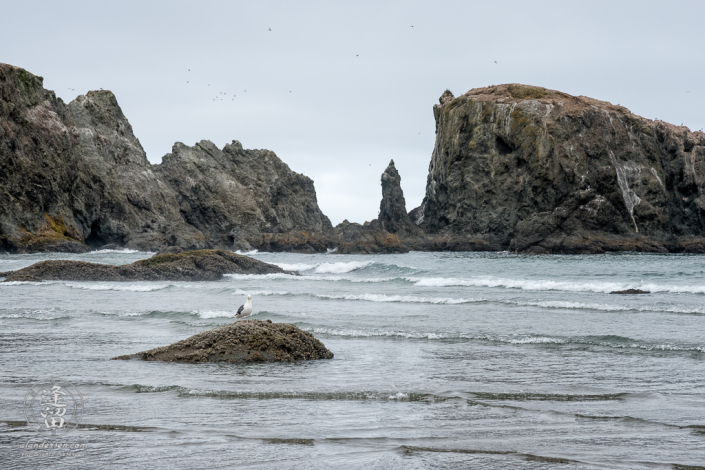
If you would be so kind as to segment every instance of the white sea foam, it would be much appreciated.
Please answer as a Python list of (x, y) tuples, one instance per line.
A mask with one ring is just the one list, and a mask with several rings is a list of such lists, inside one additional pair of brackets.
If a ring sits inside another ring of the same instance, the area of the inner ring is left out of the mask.
[(347, 329), (325, 328), (318, 327), (309, 330), (316, 334), (326, 334), (334, 336), (355, 337), (400, 337), (410, 339), (442, 339), (447, 337), (447, 334), (437, 333), (407, 332), (396, 330), (367, 330)]
[(126, 317), (136, 317), (149, 315), (152, 311), (117, 311), (119, 312), (111, 311), (100, 311), (100, 310), (96, 312), (103, 315)]
[(307, 278), (304, 276), (296, 276), (291, 274), (279, 273), (271, 273), (269, 274), (224, 274), (224, 278), (225, 277), (237, 280), (265, 280), (280, 279), (295, 280), (304, 280)]
[(290, 292), (284, 291), (276, 291), (258, 290), (260, 291), (254, 290), (246, 290), (236, 289), (231, 295), (238, 296), (245, 296), (249, 295), (256, 296), (276, 296), (293, 295), (297, 295)]
[(139, 253), (150, 254), (154, 254), (154, 252), (141, 252), (140, 250), (126, 249), (106, 249), (102, 250), (97, 250), (86, 253), (87, 255), (100, 254), (114, 253), (127, 254)]
[(705, 346), (699, 345), (676, 345), (667, 343), (661, 344), (629, 340), (624, 337), (624, 342), (604, 340), (598, 338), (580, 337), (568, 338), (545, 336), (523, 335), (463, 334), (465, 333), (429, 332), (372, 329), (342, 329), (317, 327), (308, 330), (315, 334), (323, 334), (346, 337), (396, 337), (408, 339), (447, 340), (465, 340), (486, 341), (519, 345), (530, 345), (553, 344), (557, 345), (578, 344), (619, 349), (636, 349), (648, 351), (660, 351), (705, 352)]
[(244, 255), (254, 255), (259, 254), (259, 251), (256, 249), (253, 250), (244, 252), (240, 250), (238, 250), (234, 252), (235, 254)]
[(234, 318), (238, 312), (234, 311), (210, 310), (196, 310), (189, 312), (192, 314), (197, 315), (201, 318), (207, 319), (214, 318)]
[(316, 267), (314, 272), (320, 274), (341, 274), (350, 272), (364, 267), (372, 264), (372, 261), (368, 261), (364, 262), (348, 262), (326, 263), (322, 263)]
[(524, 279), (512, 279), (485, 277), (477, 278), (451, 278), (434, 277), (430, 278), (406, 278), (419, 287), (447, 287), (454, 286), (503, 288), (536, 291), (596, 292), (601, 293), (607, 293), (617, 290), (624, 290), (632, 288), (646, 290), (652, 292), (688, 293), (694, 293), (698, 294), (705, 293), (705, 285), (672, 285), (637, 282), (626, 283), (606, 282), (562, 281), (535, 279), (530, 280)]
[(97, 284), (77, 283), (67, 283), (66, 286), (72, 288), (77, 289), (99, 291), (117, 291), (140, 292), (148, 292), (161, 290), (174, 286), (171, 284), (135, 284), (113, 283), (101, 283)]
[(313, 264), (297, 263), (293, 264), (281, 263), (276, 263), (276, 262), (272, 263), (280, 267), (285, 270), (294, 271), (306, 271), (311, 270), (317, 267), (319, 265)]
[(375, 294), (368, 293), (364, 294), (331, 295), (319, 294), (314, 295), (319, 298), (334, 300), (357, 300), (373, 302), (415, 303), (442, 304), (456, 304), (473, 303), (486, 301), (486, 299), (444, 298), (435, 298), (411, 296), (376, 294)]
[(8, 282), (0, 282), (0, 287), (8, 287), (13, 286), (24, 285), (39, 286), (43, 284), (42, 282), (38, 282), (16, 281), (10, 281)]

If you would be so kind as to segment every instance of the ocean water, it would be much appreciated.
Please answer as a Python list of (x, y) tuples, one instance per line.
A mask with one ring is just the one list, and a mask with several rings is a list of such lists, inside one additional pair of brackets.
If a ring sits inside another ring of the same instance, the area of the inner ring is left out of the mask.
[[(524, 256), (505, 253), (412, 253), (401, 255), (272, 254), (251, 252), (249, 256), (301, 272), (302, 276), (274, 275), (231, 275), (218, 282), (86, 282), (0, 283), (0, 469), (36, 468), (50, 463), (53, 468), (405, 468), (681, 468), (705, 464), (705, 256), (692, 255), (618, 254), (579, 256)], [(230, 322), (248, 294), (253, 295), (254, 318), (291, 323), (311, 332), (336, 354), (334, 360), (276, 364), (176, 364), (135, 361), (110, 361), (111, 357), (164, 345)], [(42, 438), (25, 424), (23, 401), (33, 382), (53, 375), (75, 384), (84, 398), (82, 426), (63, 438)], [(88, 254), (0, 255), (0, 271), (18, 269), (43, 259), (70, 259), (122, 264), (149, 257), (151, 253), (101, 251)], [(83, 456), (23, 457), (20, 444), (46, 440), (86, 444)], [(649, 290), (649, 295), (617, 296), (608, 292), (630, 288)]]

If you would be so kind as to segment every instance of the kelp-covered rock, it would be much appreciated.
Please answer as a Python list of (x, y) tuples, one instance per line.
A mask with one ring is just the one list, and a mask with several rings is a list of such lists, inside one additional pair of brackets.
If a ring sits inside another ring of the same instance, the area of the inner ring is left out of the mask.
[(260, 274), (281, 273), (296, 274), (271, 264), (223, 250), (197, 250), (180, 253), (155, 255), (151, 258), (120, 266), (107, 265), (77, 261), (61, 260), (42, 261), (20, 270), (0, 273), (0, 277), (6, 277), (6, 282), (15, 281), (62, 280), (81, 281), (212, 281), (221, 279), (224, 274)]
[(335, 355), (310, 333), (290, 324), (274, 323), (270, 321), (248, 320), (230, 324), (192, 336), (184, 340), (165, 346), (134, 354), (120, 356), (113, 358), (118, 360), (135, 359), (154, 361), (197, 363), (208, 362), (247, 363), (268, 362), (287, 362), (299, 360), (332, 359)]

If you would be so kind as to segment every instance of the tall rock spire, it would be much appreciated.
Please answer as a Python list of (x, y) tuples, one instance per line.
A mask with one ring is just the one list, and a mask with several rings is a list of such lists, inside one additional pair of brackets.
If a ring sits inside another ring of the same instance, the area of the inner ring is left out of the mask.
[(380, 205), (380, 211), (378, 219), (383, 229), (391, 233), (396, 234), (401, 237), (418, 236), (422, 233), (421, 229), (414, 224), (407, 213), (405, 200), (402, 189), (400, 185), (401, 178), (394, 164), (392, 159), (381, 176), (382, 192), (382, 199)]

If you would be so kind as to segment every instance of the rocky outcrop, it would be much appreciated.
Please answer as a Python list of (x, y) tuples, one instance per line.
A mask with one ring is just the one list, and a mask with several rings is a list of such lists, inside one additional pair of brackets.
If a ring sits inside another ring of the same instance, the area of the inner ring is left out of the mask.
[(410, 251), (408, 246), (396, 235), (388, 232), (382, 229), (380, 224), (376, 219), (371, 222), (365, 222), (365, 224), (351, 223), (345, 220), (335, 228), (338, 246), (335, 252), (341, 254), (382, 254), (405, 253)]
[(328, 236), (319, 232), (293, 231), (284, 233), (265, 233), (257, 235), (253, 235), (247, 238), (248, 245), (260, 251), (271, 252), (321, 253), (325, 253), (329, 250), (335, 249), (338, 245), (336, 241)]
[(512, 84), (476, 89), (456, 98), (446, 91), (434, 109), (437, 137), (430, 165), (425, 197), (421, 206), (409, 213), (416, 225), (424, 229), (430, 238), (446, 238), (450, 244), (461, 244), (469, 240), (483, 240), (492, 246), (529, 253), (598, 253), (608, 251), (705, 252), (705, 134), (677, 126), (636, 116), (623, 107), (581, 96), (577, 97), (543, 88)]
[(236, 141), (220, 150), (211, 142), (203, 141), (190, 148), (178, 142), (160, 165), (151, 165), (114, 95), (108, 91), (92, 91), (66, 104), (52, 92), (43, 88), (43, 79), (17, 67), (0, 63), (0, 250), (14, 252), (59, 251), (80, 252), (110, 244), (145, 250), (156, 250), (168, 246), (176, 246), (186, 249), (213, 248), (249, 248), (248, 239), (266, 233), (286, 233), (294, 230), (331, 234), (331, 224), (318, 207), (313, 183), (309, 178), (292, 171), (272, 152), (265, 150), (246, 150)]
[(421, 229), (413, 223), (406, 210), (406, 204), (401, 185), (401, 178), (392, 159), (381, 177), (382, 193), (382, 197), (378, 219), (381, 229), (404, 238), (422, 236), (423, 233)]
[(300, 360), (332, 359), (335, 355), (310, 333), (302, 330), (294, 325), (274, 323), (270, 321), (248, 320), (231, 324), (198, 334), (168, 346), (157, 348), (139, 353), (111, 358), (119, 360), (138, 359), (149, 361), (181, 362), (190, 363), (215, 362), (242, 363), (273, 362), (288, 362)]
[[(298, 230), (321, 235), (332, 230), (331, 223), (318, 207), (313, 181), (304, 175), (294, 172), (270, 150), (244, 150), (240, 142), (234, 141), (220, 150), (211, 141), (202, 141), (192, 147), (177, 142), (170, 153), (164, 156), (160, 165), (155, 165), (155, 172), (177, 195), (178, 207), (186, 222), (203, 234), (209, 246), (231, 247), (249, 249), (253, 243), (259, 249), (266, 243), (259, 238), (263, 234), (280, 234)], [(315, 251), (325, 251), (325, 247), (308, 246)]]
[(224, 274), (264, 274), (277, 273), (298, 274), (294, 272), (284, 271), (281, 267), (223, 250), (197, 250), (171, 254), (161, 254), (126, 265), (116, 266), (76, 261), (60, 260), (43, 261), (16, 271), (0, 273), (0, 277), (6, 277), (5, 282), (18, 281), (65, 280), (76, 281), (212, 281), (221, 279)]

